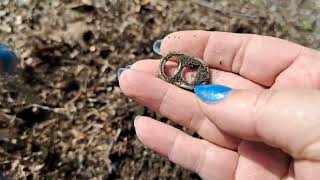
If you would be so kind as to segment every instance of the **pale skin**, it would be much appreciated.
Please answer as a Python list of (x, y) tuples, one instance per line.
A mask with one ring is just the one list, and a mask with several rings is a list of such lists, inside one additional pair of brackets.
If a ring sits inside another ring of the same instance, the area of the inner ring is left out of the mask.
[[(119, 78), (120, 86), (124, 94), (141, 104), (159, 113), (173, 121), (199, 134), (203, 139), (194, 138), (176, 128), (147, 117), (138, 117), (135, 121), (135, 127), (138, 139), (146, 146), (166, 157), (173, 162), (197, 173), (204, 179), (231, 180), (304, 180), (319, 179), (320, 173), (320, 52), (286, 41), (275, 38), (258, 35), (200, 31), (185, 31), (173, 33), (165, 37), (161, 45), (161, 54), (164, 55), (170, 51), (177, 51), (203, 59), (211, 67), (211, 78), (210, 83), (224, 85), (235, 89), (228, 97), (221, 102), (210, 104), (205, 103), (196, 97), (194, 93), (182, 89), (157, 78), (159, 70), (159, 60), (143, 60), (135, 62), (130, 69), (124, 71)], [(174, 71), (173, 64), (167, 73)]]

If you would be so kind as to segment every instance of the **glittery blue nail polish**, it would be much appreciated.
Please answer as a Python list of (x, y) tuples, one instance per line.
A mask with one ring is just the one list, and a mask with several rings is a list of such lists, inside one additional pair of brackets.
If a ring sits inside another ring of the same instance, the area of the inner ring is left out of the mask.
[(153, 51), (159, 55), (161, 55), (160, 51), (160, 47), (161, 47), (162, 40), (157, 40), (153, 45)]
[(16, 55), (12, 49), (8, 46), (4, 44), (0, 43), (0, 73), (10, 73), (14, 72), (15, 69), (18, 63), (18, 59)]
[(205, 102), (206, 103), (216, 103), (221, 101), (227, 97), (232, 91), (232, 89), (228, 87), (220, 85), (208, 84), (203, 84), (199, 85), (196, 85), (194, 90), (197, 97), (201, 99), (201, 101)]
[(123, 72), (124, 70), (129, 69), (130, 69), (131, 65), (129, 65), (124, 68), (119, 68), (117, 71), (117, 76), (120, 77), (120, 76)]
[(117, 71), (117, 76), (120, 77), (120, 76), (125, 69), (126, 68), (119, 68)]

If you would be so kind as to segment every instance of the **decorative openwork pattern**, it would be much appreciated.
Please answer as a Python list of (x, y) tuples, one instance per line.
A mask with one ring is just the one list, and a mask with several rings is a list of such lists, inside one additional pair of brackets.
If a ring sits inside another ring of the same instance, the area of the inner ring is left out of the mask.
[[(160, 64), (160, 71), (159, 78), (184, 89), (192, 91), (194, 90), (195, 85), (204, 83), (208, 83), (209, 77), (210, 76), (209, 72), (209, 68), (201, 59), (183, 54), (178, 52), (169, 52), (166, 56), (162, 57)], [(166, 65), (165, 65), (168, 60), (173, 57), (177, 58), (178, 67), (174, 75), (170, 77), (165, 74), (165, 69)], [(182, 75), (184, 67), (192, 69), (197, 69), (196, 74), (192, 82), (188, 82), (184, 79)]]

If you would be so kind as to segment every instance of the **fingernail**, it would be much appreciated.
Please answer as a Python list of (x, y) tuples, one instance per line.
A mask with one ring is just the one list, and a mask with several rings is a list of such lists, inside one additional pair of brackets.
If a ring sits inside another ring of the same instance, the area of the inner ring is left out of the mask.
[(119, 68), (117, 71), (117, 76), (120, 77), (120, 76), (123, 72), (124, 70), (132, 68), (131, 67), (131, 65), (129, 65), (124, 68)]
[(135, 117), (134, 122), (134, 127), (136, 127), (136, 124), (140, 118), (141, 117), (143, 117), (139, 115)]
[(8, 46), (2, 43), (0, 43), (0, 71), (3, 71), (7, 73), (12, 73), (15, 69), (18, 63), (18, 59), (14, 51)]
[(201, 101), (205, 102), (206, 103), (216, 103), (221, 101), (227, 97), (232, 91), (232, 89), (228, 87), (220, 85), (208, 84), (203, 84), (199, 85), (196, 85), (194, 90), (197, 97), (201, 99)]
[(153, 51), (159, 55), (161, 55), (160, 50), (161, 45), (162, 41), (162, 38), (161, 40), (157, 40), (153, 45)]

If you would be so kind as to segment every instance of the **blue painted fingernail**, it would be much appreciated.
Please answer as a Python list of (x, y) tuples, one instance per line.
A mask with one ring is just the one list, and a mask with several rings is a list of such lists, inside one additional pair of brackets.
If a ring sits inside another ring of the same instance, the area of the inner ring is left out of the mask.
[(120, 77), (120, 76), (123, 72), (124, 70), (132, 68), (131, 67), (131, 65), (129, 65), (124, 68), (119, 68), (117, 71), (117, 76)]
[(0, 73), (3, 72), (10, 73), (14, 72), (15, 69), (18, 63), (18, 59), (16, 55), (12, 49), (8, 46), (4, 44), (0, 43)]
[(221, 101), (227, 97), (232, 91), (232, 89), (228, 87), (220, 85), (208, 84), (202, 84), (200, 85), (196, 85), (194, 90), (197, 97), (201, 99), (203, 102), (208, 103), (216, 103)]
[(161, 45), (162, 41), (162, 38), (161, 40), (157, 40), (153, 45), (153, 51), (159, 55), (161, 55), (160, 50)]

